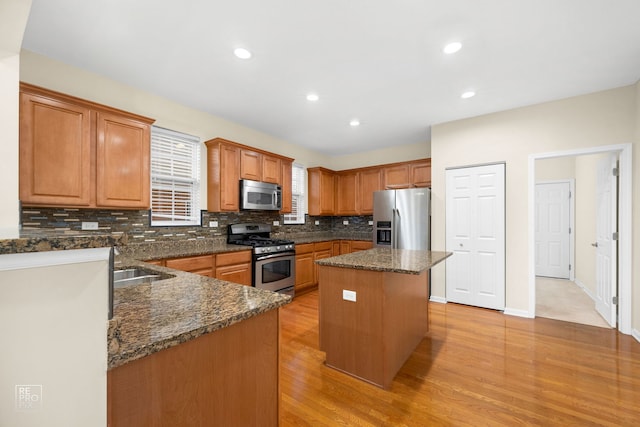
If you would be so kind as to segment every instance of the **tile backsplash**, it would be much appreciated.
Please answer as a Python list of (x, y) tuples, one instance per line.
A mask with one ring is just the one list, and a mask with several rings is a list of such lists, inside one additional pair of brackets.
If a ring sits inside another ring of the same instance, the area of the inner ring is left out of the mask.
[[(284, 224), (284, 216), (276, 212), (264, 211), (248, 211), (221, 213), (202, 211), (202, 226), (151, 227), (148, 210), (86, 209), (31, 207), (23, 207), (21, 211), (21, 225), (23, 230), (36, 230), (40, 229), (64, 231), (82, 231), (82, 222), (98, 222), (98, 231), (84, 231), (84, 233), (110, 233), (116, 235), (126, 233), (130, 242), (176, 239), (226, 238), (227, 226), (234, 223), (272, 223), (279, 220), (280, 226), (273, 226), (273, 235), (284, 235), (334, 232), (353, 234), (363, 234), (372, 232), (371, 216), (333, 217), (305, 217), (305, 224)], [(210, 221), (217, 221), (218, 227), (209, 227)], [(348, 220), (348, 225), (342, 223)]]

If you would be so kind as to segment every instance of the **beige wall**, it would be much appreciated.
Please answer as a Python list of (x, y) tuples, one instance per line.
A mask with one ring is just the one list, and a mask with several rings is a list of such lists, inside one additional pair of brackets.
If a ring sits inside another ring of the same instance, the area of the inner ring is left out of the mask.
[(1, 0), (0, 5), (0, 158), (3, 162), (0, 168), (0, 201), (0, 237), (14, 237), (18, 234), (19, 215), (18, 192), (18, 111), (19, 54), (23, 36), (31, 4), (31, 0)]
[(557, 157), (559, 158), (540, 159), (536, 161), (536, 182), (544, 181), (565, 180), (574, 179), (576, 171), (576, 161), (575, 157)]
[[(527, 313), (529, 308), (528, 269), (529, 250), (528, 233), (532, 210), (528, 205), (528, 159), (531, 154), (561, 151), (633, 142), (637, 145), (636, 138), (638, 117), (635, 106), (638, 89), (634, 85), (596, 93), (433, 126), (431, 143), (432, 163), (433, 234), (432, 247), (436, 249), (445, 247), (444, 171), (447, 167), (506, 161), (506, 307), (515, 312)], [(445, 297), (445, 268), (436, 266), (432, 274), (433, 283), (432, 294), (437, 297)], [(634, 223), (640, 223), (640, 200), (637, 175), (635, 175)], [(640, 305), (635, 303), (633, 325), (636, 330), (640, 328)], [(634, 170), (640, 167), (637, 146), (634, 155)], [(638, 276), (634, 273), (633, 288), (638, 289)], [(637, 250), (638, 235), (637, 230), (633, 248)]]

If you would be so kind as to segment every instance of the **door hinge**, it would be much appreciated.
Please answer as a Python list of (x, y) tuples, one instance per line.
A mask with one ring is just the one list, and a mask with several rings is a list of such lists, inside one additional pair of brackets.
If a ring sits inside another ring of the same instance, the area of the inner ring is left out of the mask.
[(571, 199), (572, 195), (571, 191), (569, 191), (568, 194), (568, 198)]
[(570, 263), (569, 265), (569, 270), (570, 272), (572, 267)]
[(571, 227), (570, 226), (568, 231), (569, 233), (570, 235), (572, 231)]
[(617, 241), (619, 238), (619, 234), (618, 232), (614, 232), (612, 235), (612, 240)]
[(619, 297), (616, 296), (612, 297), (612, 303), (613, 305), (617, 305), (618, 303), (618, 298)]
[(618, 177), (619, 175), (619, 168), (615, 167), (617, 168), (613, 168), (612, 173), (613, 176)]

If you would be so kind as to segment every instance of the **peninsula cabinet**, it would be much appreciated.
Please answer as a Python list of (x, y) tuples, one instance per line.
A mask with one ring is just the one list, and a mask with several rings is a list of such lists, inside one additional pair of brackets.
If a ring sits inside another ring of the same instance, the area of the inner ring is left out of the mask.
[(103, 207), (145, 209), (150, 206), (150, 126), (154, 120), (21, 82), (20, 87), (20, 117), (19, 182), (20, 200), (24, 206), (50, 206), (94, 208)]
[(207, 196), (208, 202), (207, 209), (211, 212), (239, 212), (239, 179), (247, 179), (278, 184), (282, 187), (283, 203), (282, 213), (291, 213), (291, 172), (293, 159), (233, 142), (222, 138), (216, 138), (205, 142), (207, 149)]
[(279, 380), (278, 376), (279, 346), (279, 310), (271, 310), (152, 354), (111, 369), (107, 373), (107, 424), (114, 427), (126, 426), (277, 426), (279, 414)]

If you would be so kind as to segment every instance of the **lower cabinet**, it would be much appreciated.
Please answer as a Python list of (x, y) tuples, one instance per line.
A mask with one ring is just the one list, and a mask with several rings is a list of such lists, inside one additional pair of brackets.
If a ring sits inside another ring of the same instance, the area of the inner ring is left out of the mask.
[(174, 269), (193, 273), (209, 277), (213, 277), (214, 259), (214, 255), (202, 255), (204, 256), (199, 256), (171, 259), (167, 259), (165, 262), (165, 266)]
[(373, 248), (373, 243), (372, 241), (368, 241), (352, 240), (354, 241), (350, 241), (350, 251), (353, 252), (371, 249)]
[(333, 255), (333, 245), (331, 241), (326, 242), (322, 242), (314, 243), (314, 282), (316, 286), (319, 281), (319, 267), (315, 263), (316, 260), (332, 257)]
[(278, 362), (279, 341), (278, 322), (279, 310), (275, 309), (250, 318), (175, 346), (112, 369), (107, 372), (107, 424), (111, 426), (278, 426), (279, 393)]
[(252, 276), (251, 251), (242, 251), (238, 252), (233, 252), (218, 254), (216, 256), (215, 278), (244, 285), (251, 286), (252, 284)]
[(146, 261), (151, 264), (164, 266), (178, 270), (215, 278), (248, 286), (252, 286), (252, 256), (250, 250), (239, 251), (216, 254), (175, 258), (160, 260)]
[(314, 288), (316, 284), (315, 278), (314, 259), (313, 249), (314, 245), (313, 243), (308, 243), (306, 244), (298, 244), (295, 246), (296, 256), (296, 260), (295, 265), (296, 269), (295, 282), (295, 294), (298, 295)]

